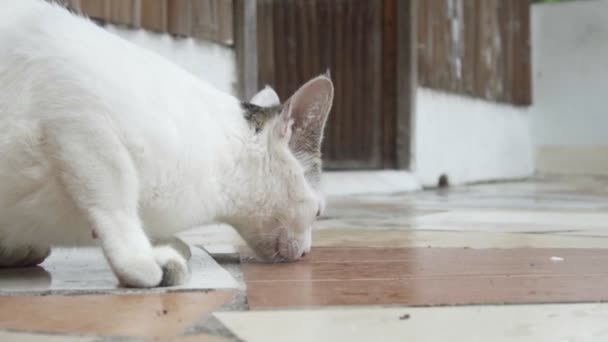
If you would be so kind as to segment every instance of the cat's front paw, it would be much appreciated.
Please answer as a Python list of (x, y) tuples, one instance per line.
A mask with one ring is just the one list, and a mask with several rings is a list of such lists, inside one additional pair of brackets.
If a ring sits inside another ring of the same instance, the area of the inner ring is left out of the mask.
[(159, 286), (163, 277), (163, 270), (157, 261), (149, 254), (144, 254), (142, 255), (132, 256), (113, 262), (113, 269), (121, 285), (125, 287), (140, 288), (149, 288)]
[(155, 259), (162, 269), (162, 279), (159, 286), (175, 286), (185, 284), (189, 279), (190, 275), (190, 271), (187, 260), (177, 251), (172, 247), (168, 245), (163, 246), (158, 246), (154, 247)]
[(131, 256), (127, 258), (123, 258), (118, 262), (114, 262), (114, 271), (122, 286), (136, 288), (148, 288), (160, 286), (174, 286), (183, 284), (189, 279), (190, 273), (188, 263), (182, 255), (172, 247), (167, 245), (153, 247), (152, 254), (146, 254), (138, 256)]

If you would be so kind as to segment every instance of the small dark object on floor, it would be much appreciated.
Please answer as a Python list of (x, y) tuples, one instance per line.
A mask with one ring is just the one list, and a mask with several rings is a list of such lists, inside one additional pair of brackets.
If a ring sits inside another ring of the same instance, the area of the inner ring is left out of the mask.
[(408, 320), (410, 318), (410, 314), (405, 314), (401, 316), (400, 315), (399, 320)]
[(449, 187), (449, 179), (447, 175), (445, 174), (441, 174), (438, 180), (438, 187), (441, 188), (445, 188)]

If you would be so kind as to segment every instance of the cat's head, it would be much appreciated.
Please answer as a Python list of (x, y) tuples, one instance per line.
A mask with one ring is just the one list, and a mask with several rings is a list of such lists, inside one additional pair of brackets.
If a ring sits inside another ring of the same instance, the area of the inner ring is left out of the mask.
[(267, 87), (254, 96), (250, 102), (243, 104), (244, 114), (251, 130), (251, 142), (247, 150), (249, 155), (242, 168), (247, 174), (242, 190), (250, 203), (243, 205), (242, 215), (231, 223), (259, 257), (269, 261), (296, 261), (310, 251), (312, 225), (318, 216), (323, 213), (325, 202), (320, 189), (321, 171), (321, 146), (324, 128), (333, 100), (333, 84), (327, 76), (320, 76), (311, 80), (298, 89), (285, 103), (281, 104), (278, 96), (272, 88)]

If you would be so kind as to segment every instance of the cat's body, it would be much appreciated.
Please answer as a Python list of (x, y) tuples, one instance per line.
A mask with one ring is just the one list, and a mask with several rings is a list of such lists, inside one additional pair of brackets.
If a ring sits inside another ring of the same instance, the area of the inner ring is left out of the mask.
[[(271, 258), (281, 255), (284, 259), (295, 260), (310, 247), (309, 227), (320, 204), (316, 185), (306, 180), (309, 172), (306, 158), (298, 158), (289, 148), (292, 142), (290, 121), (306, 123), (306, 115), (313, 114), (320, 120), (316, 153), (333, 92), (330, 81), (323, 77), (311, 81), (300, 100), (276, 109), (276, 116), (268, 118), (263, 130), (257, 129), (247, 117), (247, 110), (237, 99), (217, 90), (151, 52), (139, 48), (112, 35), (85, 19), (42, 1), (2, 1), (0, 11), (11, 20), (0, 22), (0, 266), (31, 265), (43, 260), (51, 246), (101, 245), (112, 268), (123, 283), (130, 286), (157, 286), (165, 273), (165, 284), (184, 282), (185, 259), (172, 248), (164, 245), (152, 246), (150, 241), (165, 241), (176, 233), (199, 225), (217, 221), (232, 224), (257, 251)], [(177, 279), (167, 280), (167, 271), (177, 269)], [(265, 237), (273, 235), (274, 254), (267, 250), (271, 243)], [(303, 108), (300, 120), (294, 108)], [(283, 207), (289, 203), (300, 207)]]
[[(246, 139), (246, 123), (242, 118), (242, 108), (237, 100), (193, 78), (190, 74), (161, 60), (154, 54), (131, 45), (93, 25), (79, 25), (80, 30), (73, 33), (73, 21), (82, 21), (65, 12), (56, 10), (48, 12), (48, 6), (39, 6), (40, 12), (28, 11), (23, 15), (37, 18), (16, 18), (15, 24), (0, 23), (0, 105), (0, 138), (3, 143), (0, 147), (0, 204), (0, 220), (6, 223), (33, 221), (26, 224), (31, 227), (48, 225), (50, 216), (59, 218), (48, 231), (74, 228), (74, 223), (83, 219), (64, 194), (57, 190), (62, 187), (49, 153), (44, 149), (53, 149), (54, 137), (61, 136), (73, 145), (92, 144), (106, 144), (96, 140), (97, 131), (110, 124), (107, 132), (132, 160), (137, 172), (141, 215), (147, 231), (155, 235), (171, 234), (199, 223), (196, 217), (214, 217), (219, 210), (216, 206), (218, 200), (205, 197), (204, 192), (221, 193), (217, 177), (238, 159), (239, 140)], [(90, 232), (76, 230), (65, 234), (48, 233), (38, 228), (32, 237), (55, 244), (80, 245), (94, 242)], [(15, 204), (13, 213), (5, 212), (7, 205)], [(197, 203), (196, 209), (184, 210), (189, 203)], [(182, 184), (184, 178), (200, 184)], [(15, 8), (27, 7), (19, 2), (13, 2)], [(187, 174), (195, 170), (199, 173), (197, 178)], [(155, 214), (160, 212), (171, 213), (168, 217)], [(190, 108), (200, 108), (193, 114)]]

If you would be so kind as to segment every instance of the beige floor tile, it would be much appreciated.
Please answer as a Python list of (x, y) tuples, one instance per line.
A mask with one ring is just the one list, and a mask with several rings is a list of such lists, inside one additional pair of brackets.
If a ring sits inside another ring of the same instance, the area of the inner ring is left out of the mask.
[(414, 229), (435, 230), (475, 231), (534, 232), (544, 232), (577, 231), (581, 230), (590, 231), (608, 231), (608, 212), (567, 212), (545, 211), (503, 210), (456, 210), (415, 217)]
[(449, 247), (492, 248), (517, 248), (521, 247), (542, 248), (608, 248), (608, 237), (569, 236), (562, 234), (546, 234), (491, 232), (465, 232), (443, 231), (397, 230), (343, 229), (331, 229), (313, 231), (313, 246), (323, 247)]
[(549, 341), (596, 342), (608, 340), (608, 304), (574, 304), (569, 305), (505, 306), (482, 306), (438, 308), (375, 308), (275, 311), (223, 312), (213, 314), (235, 334), (242, 339), (249, 342), (298, 341), (306, 342), (315, 341), (366, 341), (401, 342), (406, 341), (429, 342), (460, 341), (529, 342)]
[(94, 295), (72, 296), (22, 296), (0, 297), (0, 328), (19, 331), (114, 336), (170, 337), (178, 335), (195, 322), (232, 299), (236, 295), (236, 291), (227, 290), (222, 291), (136, 295)]
[(416, 198), (414, 201), (417, 207), (421, 209), (434, 209), (449, 210), (472, 209), (488, 209), (521, 210), (525, 211), (530, 210), (544, 210), (591, 211), (603, 210), (608, 208), (608, 204), (605, 201), (605, 197), (593, 197), (585, 195), (570, 195), (566, 196), (562, 194), (549, 195), (525, 194), (516, 195), (500, 194), (457, 194), (452, 193), (444, 197), (426, 197)]
[(328, 208), (327, 212), (330, 217), (341, 217), (353, 215), (377, 215), (383, 213), (391, 215), (397, 212), (402, 212), (412, 216), (425, 211), (438, 211), (466, 209), (542, 210), (557, 211), (565, 210), (572, 211), (582, 210), (587, 211), (600, 210), (608, 208), (608, 192), (601, 194), (595, 193), (589, 189), (579, 190), (562, 190), (558, 189), (548, 190), (521, 187), (519, 183), (506, 183), (490, 187), (486, 185), (477, 185), (466, 187), (457, 187), (444, 190), (386, 195), (368, 195), (333, 197), (328, 198)]

